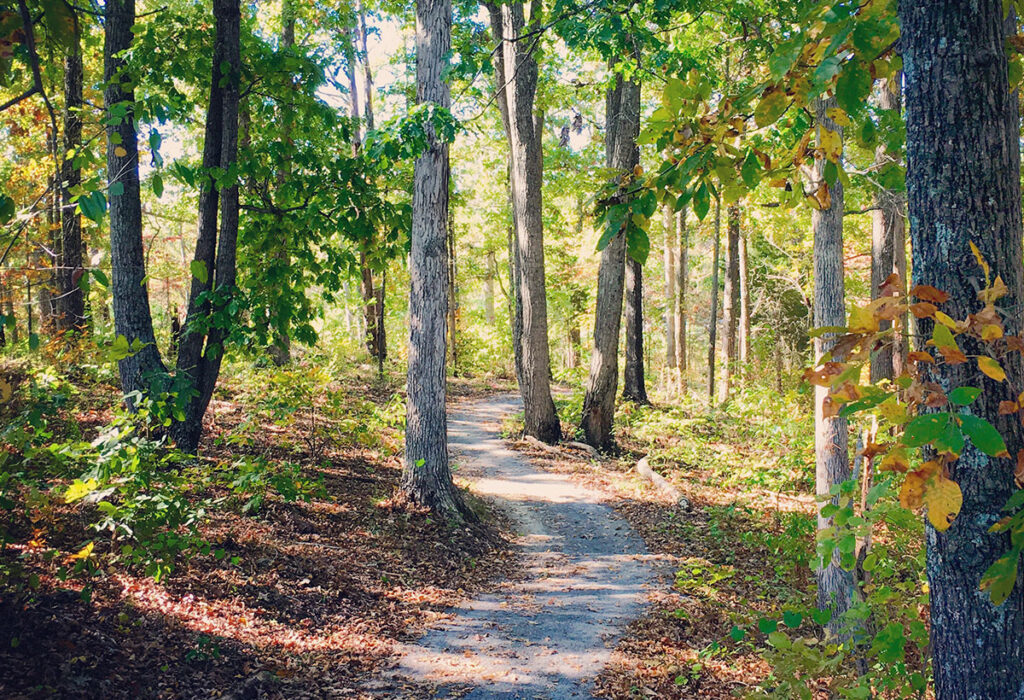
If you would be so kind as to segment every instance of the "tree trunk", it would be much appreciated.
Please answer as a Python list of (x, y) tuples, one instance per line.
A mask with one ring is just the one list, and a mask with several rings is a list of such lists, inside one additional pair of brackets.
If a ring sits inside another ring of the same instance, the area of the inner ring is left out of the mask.
[[(497, 79), (508, 76), (499, 99), (504, 99), (511, 166), (511, 182), (513, 218), (518, 248), (517, 261), (522, 317), (522, 367), (520, 389), (523, 398), (525, 433), (548, 443), (558, 442), (562, 434), (550, 389), (550, 368), (544, 264), (542, 208), (543, 154), (542, 150), (543, 114), (534, 112), (538, 75), (536, 48), (519, 39), (526, 28), (522, 2), (512, 2), (490, 12), (496, 41), (500, 37), (503, 72)], [(531, 14), (531, 31), (540, 23), (540, 5), (534, 5)], [(494, 21), (500, 14), (500, 30)]]
[(85, 329), (84, 294), (78, 283), (83, 272), (82, 263), (81, 217), (75, 210), (71, 192), (81, 184), (81, 169), (74, 164), (75, 156), (68, 157), (68, 153), (78, 154), (82, 144), (82, 128), (81, 109), (83, 105), (83, 67), (81, 49), (80, 25), (75, 14), (76, 25), (65, 61), (65, 74), (64, 85), (65, 103), (63, 119), (63, 150), (61, 162), (61, 178), (62, 226), (60, 255), (58, 259), (58, 327), (63, 330), (74, 329), (81, 331)]
[(373, 104), (373, 77), (369, 59), (367, 37), (366, 13), (360, 2), (356, 0), (355, 9), (358, 15), (358, 23), (359, 41), (362, 54), (362, 60), (364, 71), (364, 104), (365, 128), (367, 132), (374, 130), (375, 126)]
[[(880, 188), (875, 194), (873, 203), (876, 208), (872, 213), (872, 244), (871, 299), (878, 298), (881, 286), (892, 273), (899, 273), (902, 284), (906, 285), (905, 239), (902, 196), (897, 192)], [(892, 379), (902, 373), (907, 352), (905, 334), (898, 331), (891, 344), (887, 343), (872, 356), (870, 367), (870, 381), (875, 382), (885, 379)], [(890, 90), (887, 79), (882, 85), (879, 106), (887, 110), (900, 110), (900, 98)], [(879, 144), (875, 151), (875, 167), (880, 168), (894, 157), (887, 153), (885, 144)], [(881, 330), (892, 328), (889, 320), (882, 320), (879, 325)], [(902, 328), (907, 328), (905, 317)], [(901, 249), (897, 254), (897, 247)]]
[(121, 193), (111, 195), (109, 205), (111, 248), (111, 285), (113, 302), (115, 333), (133, 343), (138, 340), (144, 345), (140, 351), (118, 362), (122, 389), (125, 394), (149, 390), (150, 380), (166, 373), (155, 340), (147, 290), (142, 227), (137, 136), (133, 113), (134, 95), (134, 78), (125, 74), (123, 52), (130, 50), (133, 37), (132, 28), (135, 22), (135, 0), (109, 0), (105, 5), (105, 34), (104, 59), (105, 102), (108, 113), (107, 136), (107, 170), (109, 187)]
[(709, 344), (708, 351), (708, 380), (707, 389), (709, 402), (713, 407), (716, 397), (715, 391), (716, 375), (717, 336), (719, 295), (719, 283), (721, 218), (721, 205), (720, 198), (716, 198), (713, 250), (711, 265), (712, 271), (712, 281), (710, 311), (708, 327)]
[(664, 234), (665, 311), (666, 365), (666, 370), (671, 381), (671, 374), (678, 365), (676, 338), (676, 321), (678, 310), (676, 257), (677, 240), (675, 212), (670, 205), (664, 205), (662, 210)]
[(448, 313), (448, 335), (450, 350), (450, 357), (453, 376), (458, 376), (458, 352), (457, 321), (458, 301), (457, 274), (455, 252), (455, 230), (454, 211), (449, 200), (446, 243), (448, 256), (447, 267)]
[(487, 258), (484, 282), (484, 302), (485, 320), (489, 326), (495, 325), (495, 298), (494, 283), (496, 276), (496, 268), (497, 268), (494, 250), (487, 252)]
[[(846, 325), (843, 258), (843, 187), (838, 179), (835, 184), (829, 187), (830, 207), (812, 212), (814, 258), (814, 320), (817, 327)], [(816, 493), (819, 499), (819, 508), (823, 506), (822, 497), (827, 497), (832, 487), (849, 479), (851, 474), (848, 450), (847, 420), (838, 416), (826, 416), (824, 410), (828, 387), (815, 387), (816, 469)], [(841, 617), (851, 605), (853, 590), (852, 573), (840, 567), (836, 556), (829, 563), (819, 563), (817, 574), (818, 584), (818, 607), (832, 611), (832, 617), (828, 625), (833, 632), (841, 627)], [(842, 134), (841, 128), (826, 116), (826, 110), (836, 106), (834, 98), (816, 100), (814, 104), (819, 144), (823, 128)], [(819, 358), (832, 348), (835, 334), (815, 338), (815, 358)], [(815, 187), (825, 179), (825, 158), (817, 158), (815, 166)], [(818, 516), (818, 530), (830, 527), (832, 520)]]
[(687, 290), (689, 282), (689, 262), (688, 258), (689, 238), (686, 219), (688, 211), (684, 208), (677, 213), (677, 226), (679, 234), (679, 248), (677, 272), (677, 297), (674, 303), (675, 307), (675, 317), (677, 369), (680, 394), (686, 390), (686, 372), (688, 368), (687, 325), (688, 325)]
[(639, 262), (627, 256), (625, 275), (625, 316), (626, 338), (623, 392), (623, 399), (640, 404), (649, 404), (645, 386), (643, 339), (643, 302), (642, 267)]
[[(969, 247), (973, 241), (1009, 291), (998, 303), (1008, 334), (1022, 333), (1021, 207), (1018, 98), (1010, 92), (1005, 42), (1015, 30), (998, 0), (974, 2), (955, 0), (943, 3), (900, 2), (901, 44), (906, 74), (907, 172), (908, 204), (913, 256), (913, 284), (935, 285), (951, 296), (941, 309), (958, 320), (981, 309), (975, 284), (984, 283), (984, 276)], [(930, 632), (936, 697), (942, 700), (1024, 697), (1024, 600), (1020, 579), (1000, 608), (978, 587), (983, 571), (1011, 547), (1010, 534), (990, 534), (987, 529), (1004, 515), (1000, 510), (1015, 490), (1012, 461), (987, 457), (968, 441), (959, 459), (949, 467), (963, 494), (962, 510), (949, 530), (941, 534), (926, 523), (927, 569), (931, 598)], [(1000, 384), (978, 373), (975, 361), (954, 365), (922, 365), (923, 380), (938, 382), (946, 391), (963, 385), (984, 388), (969, 412), (992, 423), (1003, 436), (1010, 454), (1016, 455), (1024, 445), (1021, 426), (1016, 415), (998, 416), (1000, 400), (1015, 400), (1024, 369), (1019, 352), (1007, 352), (1000, 360), (1010, 380)], [(926, 350), (922, 339), (932, 337), (933, 321), (920, 320), (918, 350)], [(979, 344), (966, 338), (962, 349), (968, 356), (985, 351)]]
[[(403, 490), (410, 500), (438, 512), (443, 516), (460, 520), (473, 517), (452, 481), (448, 458), (446, 408), (446, 290), (447, 282), (446, 239), (449, 184), (448, 144), (440, 140), (429, 124), (427, 130), (428, 147), (415, 162), (411, 242), (407, 412)], [(416, 41), (417, 100), (419, 104), (432, 103), (444, 109), (449, 107), (449, 90), (443, 79), (451, 39), (450, 34), (452, 17), (450, 0), (418, 0), (416, 7), (417, 20)]]
[(740, 209), (738, 204), (732, 204), (728, 209), (727, 241), (726, 252), (726, 273), (724, 283), (724, 347), (726, 359), (723, 379), (719, 391), (720, 402), (726, 402), (730, 395), (737, 367), (738, 357), (738, 335), (740, 306), (739, 261)]
[[(223, 344), (231, 328), (209, 323), (216, 316), (228, 316), (226, 311), (235, 288), (237, 240), (239, 217), (239, 190), (237, 180), (226, 185), (219, 192), (220, 232), (217, 231), (217, 192), (214, 183), (208, 180), (200, 191), (199, 214), (200, 228), (193, 265), (201, 262), (207, 271), (205, 282), (193, 277), (186, 327), (179, 350), (178, 373), (191, 381), (194, 391), (185, 408), (185, 420), (175, 424), (173, 430), (178, 448), (193, 453), (197, 451), (202, 431), (202, 421), (216, 385), (224, 351)], [(241, 63), (240, 54), (240, 0), (213, 0), (216, 31), (210, 98), (204, 144), (204, 163), (213, 162), (226, 172), (234, 168), (237, 160)], [(217, 303), (201, 303), (197, 296), (211, 289), (217, 292)], [(211, 325), (205, 335), (190, 329)]]
[[(594, 331), (594, 340), (582, 413), (581, 425), (586, 441), (595, 448), (607, 450), (614, 446), (612, 431), (618, 376), (618, 351), (620, 324), (622, 315), (625, 271), (626, 243), (624, 233), (620, 231), (608, 244), (602, 252), (599, 268)], [(609, 168), (624, 174), (630, 173), (639, 161), (639, 151), (636, 142), (640, 103), (640, 83), (626, 80), (617, 72), (614, 86), (608, 89), (606, 97), (606, 162)], [(615, 179), (621, 183), (623, 174)], [(615, 62), (609, 66), (614, 70)]]
[(739, 324), (739, 361), (742, 373), (746, 371), (746, 366), (750, 359), (751, 308), (750, 303), (749, 278), (747, 242), (747, 232), (741, 229), (739, 239), (739, 248), (738, 252), (740, 313)]

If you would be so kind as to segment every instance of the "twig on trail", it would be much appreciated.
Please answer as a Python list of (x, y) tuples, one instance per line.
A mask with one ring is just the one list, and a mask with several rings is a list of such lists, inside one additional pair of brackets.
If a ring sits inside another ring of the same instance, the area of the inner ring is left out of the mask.
[[(554, 454), (564, 455), (564, 451), (557, 446), (547, 444), (532, 436), (526, 435), (523, 440), (532, 446), (547, 452)], [(575, 441), (567, 441), (559, 444), (562, 446), (584, 451), (590, 456), (595, 459), (600, 459), (600, 455), (595, 448), (587, 444)]]
[(634, 468), (636, 472), (645, 477), (661, 490), (672, 498), (675, 503), (684, 511), (690, 510), (691, 506), (690, 501), (675, 487), (662, 476), (653, 470), (650, 466), (646, 456), (638, 461)]
[(600, 453), (593, 446), (577, 441), (568, 441), (564, 443), (566, 446), (585, 451), (595, 459), (600, 459)]

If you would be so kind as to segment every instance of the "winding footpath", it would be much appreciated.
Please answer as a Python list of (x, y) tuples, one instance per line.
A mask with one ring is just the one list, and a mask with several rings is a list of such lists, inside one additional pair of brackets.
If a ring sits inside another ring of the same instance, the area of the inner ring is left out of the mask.
[(610, 659), (611, 653), (625, 625), (641, 614), (647, 584), (652, 582), (656, 571), (641, 539), (596, 494), (560, 475), (540, 470), (523, 457), (506, 448), (500, 436), (501, 419), (522, 409), (518, 396), (500, 395), (461, 406), (449, 414), (449, 443), (457, 466), (477, 476), (471, 488), (509, 513), (517, 523), (525, 567), (525, 579), (466, 602), (450, 611), (453, 617), (404, 648), (393, 675), (438, 688), (435, 697), (460, 697), (472, 700), (493, 699), (554, 700), (591, 698), (593, 680)]

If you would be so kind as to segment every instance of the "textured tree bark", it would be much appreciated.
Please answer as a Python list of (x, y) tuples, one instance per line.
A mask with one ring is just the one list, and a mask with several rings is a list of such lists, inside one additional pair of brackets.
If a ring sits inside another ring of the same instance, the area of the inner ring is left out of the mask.
[[(976, 286), (984, 286), (984, 276), (968, 245), (973, 242), (1009, 290), (997, 303), (1009, 335), (1022, 332), (1021, 209), (1018, 98), (1008, 90), (1008, 66), (1004, 47), (1008, 34), (1015, 33), (998, 0), (921, 3), (902, 1), (899, 6), (906, 87), (908, 209), (913, 256), (913, 284), (934, 285), (951, 295), (941, 310), (959, 320), (980, 309)], [(1014, 490), (1013, 462), (987, 457), (969, 442), (949, 472), (963, 492), (963, 507), (950, 529), (941, 534), (926, 524), (927, 570), (931, 594), (931, 641), (936, 698), (943, 700), (1024, 697), (1024, 598), (1019, 578), (1007, 601), (997, 608), (979, 588), (980, 575), (1011, 546), (1008, 534), (990, 534), (987, 529), (1003, 515), (1000, 510)], [(1004, 437), (1009, 452), (1015, 456), (1024, 445), (1017, 416), (998, 416), (999, 400), (1013, 400), (1024, 370), (1019, 353), (1009, 352), (999, 358), (1010, 380), (1000, 384), (978, 373), (975, 362), (926, 366), (923, 379), (937, 382), (947, 391), (958, 386), (975, 386), (984, 390), (969, 412), (990, 421)], [(932, 335), (933, 321), (920, 321), (918, 349), (927, 350), (922, 341)], [(961, 347), (968, 356), (985, 351), (968, 338)]]
[(61, 162), (61, 176), (60, 199), (62, 205), (60, 253), (58, 257), (57, 284), (58, 291), (57, 320), (58, 328), (64, 330), (71, 329), (84, 330), (86, 325), (84, 302), (84, 296), (78, 282), (82, 274), (82, 260), (81, 217), (75, 210), (72, 191), (81, 184), (81, 169), (75, 166), (74, 157), (68, 157), (68, 152), (77, 154), (82, 144), (82, 128), (81, 109), (83, 105), (83, 69), (80, 31), (76, 15), (76, 26), (65, 61), (63, 132), (63, 148)]
[(623, 399), (640, 404), (649, 404), (645, 386), (643, 339), (643, 301), (642, 268), (639, 262), (627, 256), (625, 275), (625, 359), (623, 385)]
[[(108, 181), (111, 188), (122, 188), (120, 194), (110, 196), (109, 209), (112, 272), (111, 279), (115, 333), (131, 342), (138, 340), (145, 345), (140, 351), (118, 362), (122, 389), (125, 394), (149, 389), (152, 380), (165, 376), (165, 370), (156, 345), (149, 303), (143, 246), (137, 136), (133, 113), (134, 95), (131, 77), (123, 74), (124, 62), (123, 53), (130, 49), (133, 37), (132, 28), (135, 21), (135, 0), (111, 0), (105, 4), (105, 37), (104, 56), (105, 104), (110, 122), (107, 126), (107, 163)], [(125, 109), (123, 117), (114, 117), (115, 110)]]
[(723, 376), (719, 391), (719, 401), (726, 402), (730, 395), (738, 361), (738, 338), (740, 306), (739, 257), (740, 222), (740, 209), (738, 203), (728, 207), (726, 259), (726, 271), (724, 283), (724, 306), (723, 310), (724, 332), (724, 348), (726, 359)]
[(364, 71), (364, 104), (365, 126), (367, 132), (374, 130), (375, 126), (373, 102), (373, 78), (368, 51), (366, 15), (361, 3), (357, 0), (355, 4), (355, 10), (358, 16), (359, 41), (362, 54), (362, 60)]
[[(536, 45), (520, 39), (526, 29), (523, 3), (514, 1), (490, 12), (495, 39), (501, 38), (504, 82), (501, 97), (505, 102), (510, 157), (512, 205), (517, 247), (517, 271), (522, 318), (522, 334), (520, 390), (523, 398), (525, 433), (548, 443), (556, 442), (562, 435), (550, 389), (550, 360), (544, 263), (542, 206), (543, 156), (542, 146), (543, 114), (534, 110), (538, 76)], [(531, 9), (531, 29), (536, 29), (540, 21), (540, 4), (536, 1)], [(501, 19), (500, 29), (494, 24), (497, 14)]]
[[(902, 198), (899, 192), (881, 189), (875, 193), (873, 203), (876, 208), (872, 213), (872, 242), (871, 299), (878, 299), (880, 287), (892, 273), (899, 272), (905, 286), (905, 253), (901, 250), (897, 258), (897, 247), (905, 249), (905, 239)], [(886, 343), (871, 357), (870, 378), (872, 382), (893, 378), (902, 372), (906, 350), (906, 338), (902, 334), (894, 336), (892, 344)], [(887, 80), (882, 83), (879, 105), (882, 109), (898, 111), (901, 107), (899, 96), (891, 92)], [(885, 144), (879, 144), (875, 151), (875, 167), (881, 167), (894, 157), (887, 153)], [(892, 328), (892, 322), (883, 319), (879, 325), (882, 330)]]
[(741, 229), (739, 239), (738, 261), (740, 310), (739, 319), (739, 360), (741, 371), (745, 372), (747, 364), (750, 360), (751, 309), (750, 304), (749, 277), (747, 246), (747, 233)]
[[(827, 209), (816, 209), (811, 213), (814, 251), (814, 320), (816, 327), (846, 325), (843, 257), (843, 186), (838, 179), (829, 189), (830, 205)], [(847, 420), (838, 416), (827, 417), (823, 409), (828, 392), (827, 387), (815, 387), (816, 471), (816, 493), (819, 498), (819, 507), (824, 505), (820, 498), (828, 495), (832, 487), (849, 479), (851, 475), (848, 446)], [(818, 567), (818, 608), (833, 611), (828, 627), (835, 632), (841, 627), (841, 617), (851, 606), (853, 591), (852, 573), (840, 567), (836, 558)], [(819, 145), (823, 128), (842, 134), (841, 128), (826, 116), (827, 109), (837, 106), (834, 98), (816, 100), (814, 106)], [(832, 348), (835, 336), (831, 334), (815, 338), (815, 357), (819, 358)], [(815, 187), (824, 180), (825, 158), (817, 158), (815, 165)], [(830, 527), (832, 521), (818, 515), (818, 529)]]
[[(594, 340), (582, 413), (581, 424), (587, 443), (601, 450), (614, 448), (612, 431), (618, 376), (618, 346), (623, 304), (626, 246), (625, 236), (621, 232), (613, 238), (602, 252), (599, 268), (594, 331)], [(606, 127), (605, 144), (607, 165), (620, 173), (630, 173), (639, 161), (639, 150), (636, 143), (640, 96), (640, 83), (625, 80), (617, 73), (614, 86), (608, 89), (606, 97)], [(617, 179), (620, 183), (624, 175), (618, 175)]]
[(448, 327), (448, 337), (450, 349), (450, 357), (453, 376), (458, 376), (458, 355), (457, 318), (458, 300), (457, 277), (455, 250), (455, 225), (454, 212), (449, 203), (446, 240), (447, 251)]
[(666, 369), (671, 382), (671, 375), (678, 364), (676, 341), (676, 321), (678, 313), (676, 254), (677, 246), (676, 217), (675, 213), (670, 205), (664, 205), (662, 211), (664, 234), (665, 309)]
[(710, 313), (708, 327), (709, 344), (708, 349), (708, 375), (707, 392), (709, 404), (714, 405), (716, 395), (715, 391), (716, 375), (717, 335), (719, 299), (719, 271), (721, 227), (721, 204), (720, 199), (716, 198), (715, 209), (715, 220), (713, 250), (711, 265), (712, 269), (712, 284)]
[[(459, 520), (472, 519), (472, 512), (467, 508), (452, 481), (448, 458), (446, 410), (446, 328), (447, 283), (446, 234), (448, 217), (449, 183), (448, 146), (427, 126), (428, 147), (415, 162), (410, 265), (410, 283), (407, 420), (402, 490), (410, 500), (430, 508), (443, 516)], [(442, 77), (449, 49), (452, 14), (450, 0), (417, 0), (416, 45), (417, 99), (419, 104), (432, 103), (446, 109), (450, 106), (449, 90)]]
[[(205, 281), (193, 278), (185, 330), (179, 350), (177, 367), (180, 378), (187, 378), (194, 389), (184, 409), (185, 418), (171, 427), (179, 449), (192, 453), (197, 452), (202, 430), (202, 421), (216, 385), (224, 352), (223, 343), (230, 329), (209, 324), (209, 319), (227, 307), (235, 288), (237, 240), (239, 220), (239, 188), (236, 180), (227, 184), (217, 193), (215, 184), (208, 179), (200, 193), (199, 233), (194, 260), (202, 262), (207, 272)], [(225, 171), (231, 170), (237, 161), (241, 64), (240, 51), (240, 0), (213, 0), (216, 32), (210, 100), (206, 124), (203, 162), (214, 162)], [(200, 303), (198, 295), (212, 288), (218, 294), (216, 302)], [(221, 219), (219, 235), (217, 229), (217, 202)], [(196, 330), (210, 325), (204, 334)]]
[(687, 291), (689, 280), (688, 252), (689, 244), (689, 237), (687, 225), (687, 211), (685, 207), (677, 213), (677, 226), (679, 234), (679, 248), (677, 272), (677, 297), (675, 301), (675, 324), (676, 336), (677, 368), (680, 394), (686, 391), (686, 374), (688, 367), (687, 327), (688, 323), (687, 296)]

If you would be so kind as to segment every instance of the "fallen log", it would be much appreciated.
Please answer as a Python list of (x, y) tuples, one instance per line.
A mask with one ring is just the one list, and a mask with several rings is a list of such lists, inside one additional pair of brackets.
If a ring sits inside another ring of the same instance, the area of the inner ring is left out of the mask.
[(690, 501), (675, 487), (666, 479), (652, 469), (646, 456), (638, 461), (634, 468), (636, 472), (644, 477), (654, 484), (657, 488), (670, 497), (682, 511), (689, 511), (692, 507)]

